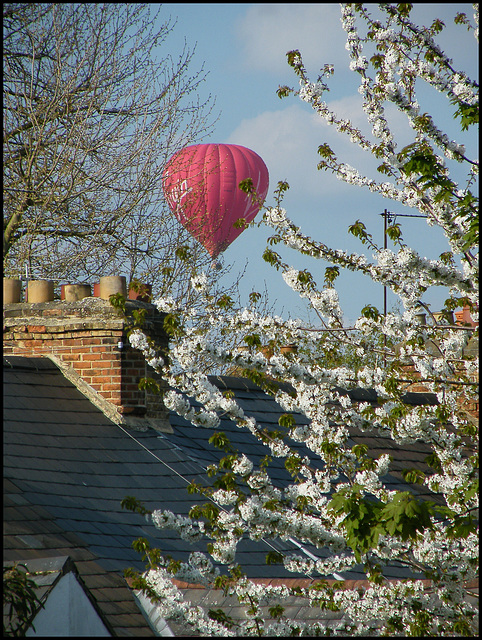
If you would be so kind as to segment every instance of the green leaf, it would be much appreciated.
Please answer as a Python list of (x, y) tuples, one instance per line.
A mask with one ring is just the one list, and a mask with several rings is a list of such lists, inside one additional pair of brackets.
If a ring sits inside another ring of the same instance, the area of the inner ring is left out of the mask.
[(239, 189), (248, 194), (252, 194), (254, 190), (254, 186), (252, 178), (247, 178), (239, 183), (238, 188), (239, 186)]
[(280, 501), (274, 498), (263, 503), (263, 508), (264, 508), (272, 512), (276, 512), (279, 511), (281, 505)]
[(393, 498), (391, 502), (386, 504), (382, 509), (380, 513), (380, 521), (391, 535), (399, 535), (403, 541), (416, 538), (418, 534), (427, 529), (433, 529), (431, 517), (435, 512), (432, 503), (428, 501), (418, 500), (412, 496), (411, 492), (398, 492)]
[(368, 451), (368, 446), (363, 444), (357, 444), (359, 445), (355, 445), (352, 449), (353, 454), (359, 459), (360, 459), (364, 456), (365, 456)]
[(376, 321), (380, 318), (380, 314), (377, 308), (372, 305), (367, 305), (361, 310), (361, 314), (365, 317), (369, 319), (372, 319)]
[(460, 539), (467, 538), (469, 535), (478, 533), (478, 520), (469, 514), (467, 515), (456, 515), (452, 524), (447, 529), (447, 536), (452, 539)]
[(140, 378), (138, 385), (139, 389), (148, 391), (149, 393), (156, 394), (160, 394), (160, 387), (159, 383), (152, 378), (148, 377)]
[(389, 164), (388, 164), (384, 162), (385, 163), (383, 163), (377, 167), (377, 171), (380, 173), (387, 175), (388, 175), (391, 173), (392, 169)]
[(277, 188), (275, 192), (276, 193), (280, 194), (286, 191), (290, 188), (289, 183), (286, 181), (279, 181), (277, 184)]
[(350, 233), (356, 237), (361, 238), (362, 244), (366, 244), (367, 239), (372, 236), (366, 232), (366, 227), (362, 221), (358, 220), (353, 224), (349, 226), (348, 229), (349, 233)]
[(3, 573), (3, 593), (4, 615), (4, 637), (14, 636), (15, 637), (25, 636), (26, 631), (30, 626), (35, 632), (35, 628), (32, 623), (32, 619), (34, 615), (39, 609), (44, 607), (44, 603), (40, 601), (35, 590), (39, 587), (29, 573), (26, 565), (17, 562), (12, 565), (4, 566)]
[(296, 50), (291, 50), (286, 53), (288, 64), (291, 66), (298, 72), (301, 59), (300, 51)]
[(339, 275), (340, 273), (340, 269), (337, 265), (332, 267), (327, 267), (325, 270), (324, 282), (329, 286), (331, 286)]
[(261, 344), (261, 339), (259, 335), (257, 334), (249, 334), (244, 337), (244, 341), (248, 346), (253, 347), (260, 347), (262, 343)]
[(281, 99), (285, 97), (288, 97), (294, 90), (287, 86), (279, 86), (277, 92), (276, 92), (279, 98)]
[(327, 158), (331, 158), (335, 156), (335, 154), (328, 144), (324, 143), (318, 147), (318, 154), (322, 157)]
[(183, 335), (184, 331), (181, 318), (179, 314), (175, 313), (167, 313), (164, 318), (163, 324), (164, 329), (168, 335), (174, 337)]
[(144, 309), (136, 309), (132, 310), (132, 315), (135, 321), (135, 325), (139, 327), (143, 326), (145, 322), (145, 317), (147, 313), (147, 309), (143, 308)]
[(471, 105), (460, 103), (454, 115), (455, 118), (460, 118), (462, 130), (466, 131), (470, 126), (475, 125), (479, 123), (479, 109), (478, 105)]
[(312, 276), (308, 271), (304, 270), (298, 272), (297, 280), (302, 284), (306, 285), (311, 284), (313, 280)]
[(208, 442), (216, 447), (216, 448), (221, 449), (227, 452), (233, 452), (234, 450), (230, 443), (229, 439), (224, 432), (216, 432), (209, 438)]
[(229, 309), (233, 307), (234, 306), (234, 302), (230, 295), (224, 294), (222, 294), (216, 301), (216, 305), (220, 307), (220, 308)]
[(422, 471), (415, 469), (406, 469), (402, 470), (402, 475), (405, 481), (409, 483), (416, 484), (424, 484), (425, 475)]
[(180, 260), (184, 261), (188, 261), (192, 257), (192, 253), (189, 246), (187, 245), (181, 245), (175, 248), (175, 254)]
[(280, 553), (275, 551), (270, 551), (266, 556), (266, 563), (267, 565), (278, 564), (282, 564), (283, 562), (283, 554)]
[(221, 609), (208, 609), (208, 617), (213, 620), (221, 624), (227, 628), (227, 629), (231, 629), (236, 624), (234, 620), (227, 614)]
[(298, 455), (289, 455), (285, 460), (285, 467), (293, 477), (297, 476), (300, 470), (302, 464), (301, 459)]
[(245, 218), (242, 217), (238, 219), (233, 223), (233, 227), (236, 229), (243, 229), (247, 227), (248, 225)]
[(293, 415), (291, 414), (286, 413), (282, 415), (281, 415), (278, 420), (278, 424), (282, 427), (289, 428), (293, 427), (296, 423), (296, 421)]
[(230, 471), (219, 478), (217, 478), (213, 485), (215, 488), (220, 489), (227, 491), (235, 490), (237, 488), (236, 479), (235, 475)]
[(109, 301), (112, 306), (119, 311), (125, 314), (126, 310), (125, 304), (126, 300), (125, 296), (121, 293), (117, 293), (109, 296)]
[(279, 604), (278, 604), (271, 607), (267, 610), (271, 618), (277, 619), (281, 618), (285, 610), (285, 608)]
[(279, 269), (281, 265), (281, 259), (279, 255), (279, 254), (268, 248), (267, 247), (264, 251), (263, 256), (262, 256), (264, 261), (273, 266), (277, 269)]
[(152, 512), (144, 507), (144, 504), (134, 496), (126, 496), (121, 502), (121, 508), (137, 513), (141, 515), (151, 514)]
[(396, 241), (401, 237), (401, 231), (400, 224), (397, 223), (392, 225), (387, 228), (386, 232), (388, 236), (391, 240), (395, 242)]

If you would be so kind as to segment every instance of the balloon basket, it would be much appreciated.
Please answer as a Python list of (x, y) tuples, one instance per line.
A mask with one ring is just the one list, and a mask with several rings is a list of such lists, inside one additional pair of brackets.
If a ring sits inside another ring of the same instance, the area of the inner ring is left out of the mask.
[(222, 269), (223, 265), (222, 261), (218, 259), (213, 259), (211, 263), (211, 269), (214, 271), (219, 271)]

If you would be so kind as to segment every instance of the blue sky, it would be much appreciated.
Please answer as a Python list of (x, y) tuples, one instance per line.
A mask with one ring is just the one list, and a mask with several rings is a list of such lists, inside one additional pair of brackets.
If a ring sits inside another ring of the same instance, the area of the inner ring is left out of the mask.
[[(360, 108), (357, 76), (348, 70), (349, 59), (344, 47), (345, 35), (341, 27), (339, 5), (331, 3), (281, 4), (167, 3), (162, 6), (162, 16), (177, 19), (177, 24), (166, 42), (173, 56), (181, 50), (185, 38), (190, 49), (196, 46), (192, 69), (203, 65), (208, 74), (201, 91), (202, 98), (212, 93), (216, 100), (215, 110), (220, 112), (213, 134), (202, 142), (233, 143), (251, 148), (263, 158), (270, 172), (270, 189), (266, 203), (273, 203), (272, 192), (279, 180), (288, 180), (290, 189), (284, 203), (289, 216), (306, 234), (334, 248), (363, 253), (367, 250), (346, 230), (357, 218), (363, 221), (376, 240), (383, 243), (383, 219), (379, 214), (385, 209), (402, 214), (418, 213), (356, 187), (344, 184), (331, 174), (317, 171), (317, 147), (327, 141), (343, 161), (378, 178), (371, 161), (358, 149), (317, 118), (308, 105), (295, 96), (280, 100), (275, 92), (280, 84), (296, 87), (296, 77), (286, 61), (286, 52), (295, 48), (301, 51), (305, 65), (314, 81), (325, 63), (335, 64), (335, 74), (329, 84), (331, 90), (324, 98), (339, 114), (351, 119), (368, 134), (370, 129)], [(251, 290), (268, 291), (277, 314), (306, 317), (306, 306), (285, 284), (278, 272), (264, 262), (261, 257), (270, 231), (262, 226), (246, 229), (224, 253), (224, 262), (232, 265), (232, 278), (248, 264), (240, 286), (243, 303)], [(447, 29), (438, 37), (442, 48), (452, 58), (455, 67), (475, 77), (478, 71), (478, 47), (472, 32), (453, 24), (454, 14), (463, 10), (473, 22), (473, 5), (466, 3), (415, 3), (411, 18), (420, 24), (428, 25), (437, 17), (444, 21)], [(347, 325), (357, 318), (363, 305), (370, 304), (383, 308), (383, 288), (350, 271), (341, 276), (337, 287)], [(427, 258), (435, 258), (448, 247), (442, 234), (419, 218), (399, 218), (405, 240)], [(422, 109), (431, 113), (452, 139), (465, 144), (470, 158), (479, 157), (475, 132), (461, 136), (451, 116), (452, 108), (435, 92), (423, 94)], [(283, 259), (297, 268), (309, 268), (321, 287), (326, 263), (305, 259), (292, 251), (280, 249)], [(393, 122), (400, 136), (400, 148), (409, 141), (409, 130), (401, 115), (393, 111)], [(425, 297), (434, 312), (442, 306), (446, 293), (439, 290)], [(389, 292), (388, 307), (397, 299)]]

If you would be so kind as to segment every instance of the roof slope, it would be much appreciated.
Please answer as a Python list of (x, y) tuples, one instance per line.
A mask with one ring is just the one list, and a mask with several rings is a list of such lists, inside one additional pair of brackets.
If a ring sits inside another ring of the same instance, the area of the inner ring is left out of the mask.
[[(24, 560), (57, 556), (70, 556), (75, 563), (80, 577), (94, 596), (96, 604), (114, 635), (147, 635), (152, 634), (126, 586), (121, 572), (127, 567), (144, 568), (141, 558), (131, 547), (132, 541), (140, 536), (147, 538), (150, 544), (176, 559), (186, 560), (190, 552), (204, 546), (188, 545), (170, 530), (157, 530), (139, 515), (123, 510), (119, 504), (127, 495), (136, 496), (149, 509), (167, 509), (186, 516), (198, 496), (187, 494), (188, 483), (206, 481), (205, 469), (223, 454), (207, 442), (211, 431), (194, 427), (176, 415), (170, 416), (174, 434), (164, 434), (149, 428), (144, 431), (129, 431), (114, 424), (68, 381), (51, 361), (43, 358), (8, 357), (4, 359), (4, 517), (5, 525), (4, 560)], [(251, 382), (236, 378), (210, 378), (221, 388), (231, 389), (245, 411), (264, 426), (277, 428), (281, 410), (274, 401)], [(301, 552), (298, 545), (277, 540), (256, 542), (246, 539), (238, 547), (240, 563), (251, 578), (297, 578), (296, 574), (287, 573), (282, 566), (264, 564), (267, 551)], [(246, 431), (223, 419), (220, 429), (226, 432), (233, 445), (256, 463), (270, 451)], [(291, 480), (280, 459), (274, 459), (269, 467), (274, 483), (281, 487)], [(399, 465), (427, 455), (418, 445), (398, 448)], [(389, 441), (353, 433), (353, 440), (367, 442), (376, 456), (387, 449)], [(389, 577), (406, 577), (402, 567), (392, 566)], [(393, 488), (400, 488), (402, 482), (396, 473), (388, 479)], [(352, 571), (346, 578), (361, 579), (364, 572)], [(327, 557), (327, 550), (311, 549), (319, 557)]]
[[(128, 566), (143, 568), (139, 555), (131, 549), (132, 540), (140, 536), (146, 537), (153, 546), (159, 546), (163, 552), (183, 561), (196, 546), (187, 546), (176, 533), (166, 530), (159, 531), (140, 516), (121, 509), (120, 501), (130, 494), (142, 501), (148, 509), (167, 509), (186, 516), (197, 497), (187, 493), (186, 487), (192, 482), (206, 482), (205, 468), (213, 459), (204, 460), (188, 442), (181, 446), (155, 430), (130, 431), (115, 425), (90, 403), (61, 373), (49, 360), (33, 358), (8, 357), (4, 377), (4, 475), (10, 482), (8, 496), (14, 491), (21, 494), (21, 500), (45, 509), (61, 530), (80, 536), (84, 544), (97, 555), (102, 566), (109, 571), (121, 571)], [(266, 567), (265, 556), (271, 547), (246, 540), (240, 547), (240, 559), (252, 577), (278, 577), (286, 573), (278, 566)], [(211, 433), (203, 431), (207, 450), (217, 451), (206, 442)], [(282, 548), (294, 550), (289, 544)]]
[[(372, 434), (349, 427), (349, 445), (362, 444), (367, 445), (369, 455), (376, 459), (385, 452), (392, 456), (391, 472), (382, 478), (389, 490), (405, 491), (409, 488), (403, 478), (401, 471), (409, 467), (429, 473), (430, 469), (424, 460), (431, 452), (431, 448), (420, 442), (409, 444), (396, 444), (389, 435)], [(234, 393), (236, 400), (247, 416), (254, 417), (259, 425), (269, 430), (283, 430), (278, 421), (284, 410), (258, 386), (248, 379), (229, 376), (209, 376), (209, 380), (222, 391), (228, 390)], [(206, 431), (193, 425), (175, 414), (171, 414), (170, 421), (174, 432), (166, 434), (166, 439), (188, 452), (194, 458), (207, 465), (219, 460), (224, 454), (207, 442), (211, 432), (206, 436)], [(221, 417), (221, 423), (218, 430), (224, 432), (235, 449), (243, 452), (257, 465), (270, 451), (268, 447), (229, 420)], [(281, 460), (275, 458), (269, 463), (268, 470), (274, 483), (281, 487), (293, 481)], [(377, 406), (377, 393), (370, 389), (357, 389), (348, 391), (337, 389), (340, 393), (349, 395), (353, 402), (367, 402)], [(436, 395), (431, 393), (406, 393), (402, 398), (407, 405), (437, 404)], [(430, 495), (433, 500), (434, 494), (424, 486), (417, 485), (409, 487), (421, 497)], [(287, 439), (290, 445), (297, 449), (302, 455), (313, 457), (313, 453), (298, 443)], [(293, 414), (297, 425), (308, 425), (310, 420), (301, 414)], [(193, 406), (200, 406), (198, 402), (192, 401)], [(313, 466), (317, 466), (316, 460), (312, 460)]]

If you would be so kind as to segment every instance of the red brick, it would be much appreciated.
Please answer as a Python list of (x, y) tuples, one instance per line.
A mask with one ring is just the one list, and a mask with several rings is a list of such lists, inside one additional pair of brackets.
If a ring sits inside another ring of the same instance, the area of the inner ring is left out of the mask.
[(88, 372), (95, 378), (99, 378), (110, 377), (111, 371), (107, 369), (101, 369), (96, 366), (94, 366), (91, 372)]
[(92, 368), (92, 364), (91, 362), (77, 361), (79, 362), (75, 362), (74, 365), (75, 369), (90, 369)]
[(115, 391), (119, 390), (119, 384), (117, 383), (112, 383), (108, 382), (110, 383), (104, 383), (102, 387), (103, 390), (106, 391)]
[[(33, 333), (37, 332), (38, 333), (44, 333), (46, 332), (46, 328), (45, 325), (36, 326), (34, 325), (28, 325), (28, 331), (28, 332)], [(27, 328), (25, 329), (26, 331), (27, 329)]]
[(101, 339), (99, 338), (95, 338), (89, 337), (91, 338), (84, 338), (82, 342), (85, 345), (100, 345), (101, 343)]
[(59, 316), (63, 315), (63, 311), (60, 309), (44, 309), (42, 313), (43, 317), (52, 317)]
[(124, 374), (126, 377), (130, 376), (135, 378), (140, 375), (144, 373), (143, 369), (138, 369), (131, 368), (124, 370)]
[(116, 392), (110, 392), (108, 391), (104, 392), (100, 391), (100, 392), (105, 398), (110, 400), (113, 403), (118, 405), (121, 404), (121, 394)]
[(99, 353), (85, 353), (83, 357), (83, 360), (86, 361), (97, 361), (101, 359), (101, 354)]
[[(112, 384), (113, 381), (113, 377), (108, 375), (106, 376), (98, 376), (95, 371), (90, 371), (89, 374), (93, 376), (92, 377), (93, 381), (97, 384), (105, 385), (108, 384)], [(116, 388), (119, 388), (119, 383), (115, 383), (117, 384)]]
[(134, 391), (134, 392), (139, 390), (138, 382), (134, 383), (123, 383), (122, 388), (126, 391)]
[(24, 344), (26, 348), (34, 349), (38, 347), (42, 347), (44, 345), (44, 341), (40, 340), (25, 340)]
[(114, 360), (120, 359), (120, 354), (110, 351), (101, 351), (101, 358), (103, 361)]
[(77, 353), (75, 354), (69, 353), (65, 353), (63, 354), (62, 355), (62, 360), (63, 360), (67, 362), (76, 361), (80, 360), (81, 355)]
[(74, 346), (78, 345), (78, 341), (74, 339), (70, 338), (60, 338), (59, 341), (61, 341), (63, 345), (68, 346)]

